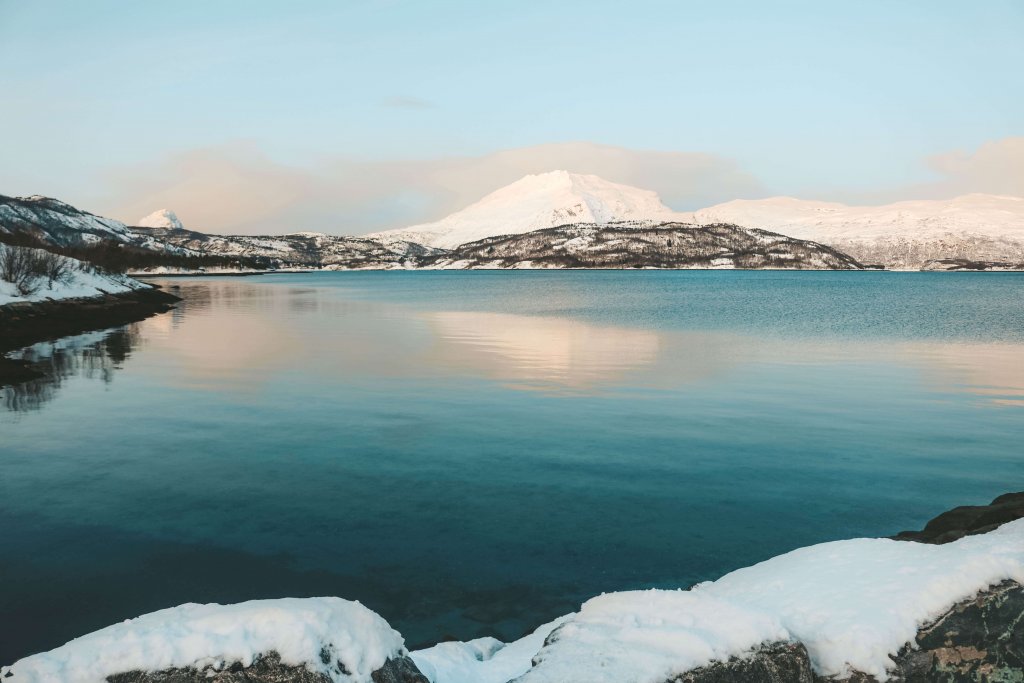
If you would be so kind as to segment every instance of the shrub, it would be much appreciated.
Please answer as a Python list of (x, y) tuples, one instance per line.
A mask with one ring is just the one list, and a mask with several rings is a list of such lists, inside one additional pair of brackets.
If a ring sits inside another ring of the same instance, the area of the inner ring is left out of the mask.
[(48, 288), (52, 289), (54, 283), (66, 284), (70, 281), (72, 277), (74, 261), (70, 259), (55, 253), (46, 251), (48, 252), (38, 252), (36, 258), (37, 264), (36, 264), (41, 276), (46, 278), (48, 282)]
[(0, 279), (12, 283), (21, 296), (28, 296), (38, 291), (41, 283), (41, 268), (36, 250), (25, 247), (13, 246), (3, 246), (0, 250)]

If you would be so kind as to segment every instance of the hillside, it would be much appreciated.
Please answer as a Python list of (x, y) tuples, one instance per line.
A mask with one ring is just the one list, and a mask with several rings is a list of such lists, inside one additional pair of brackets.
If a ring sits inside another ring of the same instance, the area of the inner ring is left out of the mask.
[(797, 240), (779, 234), (729, 225), (700, 226), (678, 223), (653, 224), (569, 225), (539, 230), (523, 234), (493, 237), (462, 245), (448, 253), (423, 259), (422, 266), (436, 268), (624, 268), (753, 269), (766, 268), (789, 269), (858, 269), (862, 266), (853, 259), (828, 247), (812, 242)]
[(240, 236), (214, 235), (178, 228), (155, 227), (151, 228), (135, 227), (134, 231), (139, 235), (205, 256), (240, 257), (262, 268), (384, 268), (414, 266), (419, 257), (436, 253), (438, 250), (402, 240), (385, 240), (362, 237), (333, 236), (320, 233), (301, 232), (277, 236)]

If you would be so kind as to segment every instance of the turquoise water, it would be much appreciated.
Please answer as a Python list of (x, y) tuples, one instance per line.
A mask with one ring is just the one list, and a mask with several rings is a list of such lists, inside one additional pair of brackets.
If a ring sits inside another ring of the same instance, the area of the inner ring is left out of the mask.
[(49, 379), (4, 392), (0, 424), (0, 663), (119, 620), (179, 603), (328, 594), (358, 599), (383, 615), (415, 646), (448, 637), (515, 637), (599, 592), (653, 586), (684, 587), (806, 544), (917, 527), (943, 509), (1024, 488), (1024, 275), (975, 273), (595, 272), (360, 272), (164, 280), (186, 298), (177, 310), (119, 330), (75, 338), (25, 352), (49, 370)]

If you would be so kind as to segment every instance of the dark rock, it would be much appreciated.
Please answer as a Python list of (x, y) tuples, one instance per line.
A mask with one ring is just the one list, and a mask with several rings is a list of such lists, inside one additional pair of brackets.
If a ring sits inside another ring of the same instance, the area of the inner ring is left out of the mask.
[(374, 683), (429, 683), (428, 679), (422, 674), (411, 659), (405, 655), (389, 659), (382, 668), (372, 673), (371, 677)]
[[(321, 672), (312, 672), (304, 666), (283, 665), (277, 652), (271, 652), (255, 660), (251, 666), (245, 667), (238, 662), (216, 669), (209, 667), (198, 669), (191, 667), (150, 672), (134, 671), (117, 674), (107, 677), (108, 683), (332, 683), (331, 677)], [(381, 668), (371, 674), (374, 683), (429, 683), (428, 679), (422, 675), (409, 657), (402, 655), (388, 659)], [(349, 674), (339, 661), (339, 672)]]
[[(915, 648), (905, 647), (895, 658), (895, 666), (888, 680), (899, 683), (1019, 683), (1024, 680), (1024, 586), (1011, 581), (1006, 581), (956, 605), (944, 615), (918, 632)], [(861, 673), (843, 680), (852, 683), (874, 683), (876, 679)], [(818, 677), (819, 681), (831, 680)]]
[(668, 683), (814, 683), (815, 679), (808, 654), (803, 644), (782, 642), (765, 645), (742, 658), (731, 658), (725, 662), (717, 662), (691, 671), (672, 679)]
[(922, 531), (903, 531), (893, 537), (897, 540), (913, 541), (925, 543), (940, 544), (951, 542), (968, 535), (985, 533), (994, 529), (1005, 523), (1024, 517), (1024, 492), (1002, 494), (988, 505), (980, 506), (961, 506), (943, 513), (928, 522)]

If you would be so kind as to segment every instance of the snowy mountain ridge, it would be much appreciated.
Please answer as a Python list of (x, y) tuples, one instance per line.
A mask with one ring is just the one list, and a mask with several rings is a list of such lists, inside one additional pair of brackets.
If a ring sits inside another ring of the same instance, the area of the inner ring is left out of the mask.
[(133, 237), (125, 224), (113, 219), (101, 217), (78, 209), (59, 200), (39, 195), (24, 197), (9, 197), (0, 195), (0, 233), (15, 235), (24, 233), (47, 242), (63, 246), (78, 243), (92, 243), (102, 240), (112, 240), (120, 242), (130, 242)]
[(626, 221), (652, 221), (671, 220), (673, 213), (654, 192), (611, 182), (594, 175), (586, 175), (560, 170), (525, 177), (489, 194), (473, 204), (438, 221), (367, 235), (377, 239), (397, 239), (448, 249), (489, 237), (518, 234), (576, 223), (599, 224)]
[(1024, 198), (976, 193), (943, 200), (911, 200), (876, 206), (852, 206), (839, 203), (796, 199), (791, 197), (776, 197), (758, 200), (735, 200), (687, 214), (687, 220), (698, 223), (728, 223), (765, 229), (830, 245), (866, 263), (879, 263), (891, 268), (918, 268), (931, 259), (965, 258), (970, 259), (1024, 261)]
[(157, 228), (169, 228), (184, 229), (183, 224), (174, 212), (168, 209), (160, 209), (139, 220), (136, 225), (140, 227)]
[(666, 221), (704, 225), (728, 224), (771, 231), (801, 240), (812, 240), (847, 253), (863, 263), (880, 264), (890, 268), (919, 268), (936, 259), (960, 259), (1024, 263), (1024, 198), (974, 193), (944, 200), (911, 200), (876, 206), (853, 206), (840, 203), (778, 197), (756, 200), (735, 200), (692, 212), (675, 212), (664, 204), (655, 192), (608, 181), (597, 176), (558, 171), (526, 176), (491, 193), (467, 207), (438, 221), (367, 235), (376, 239), (397, 239), (447, 249), (498, 236), (516, 235), (560, 226), (622, 224), (645, 229)]

